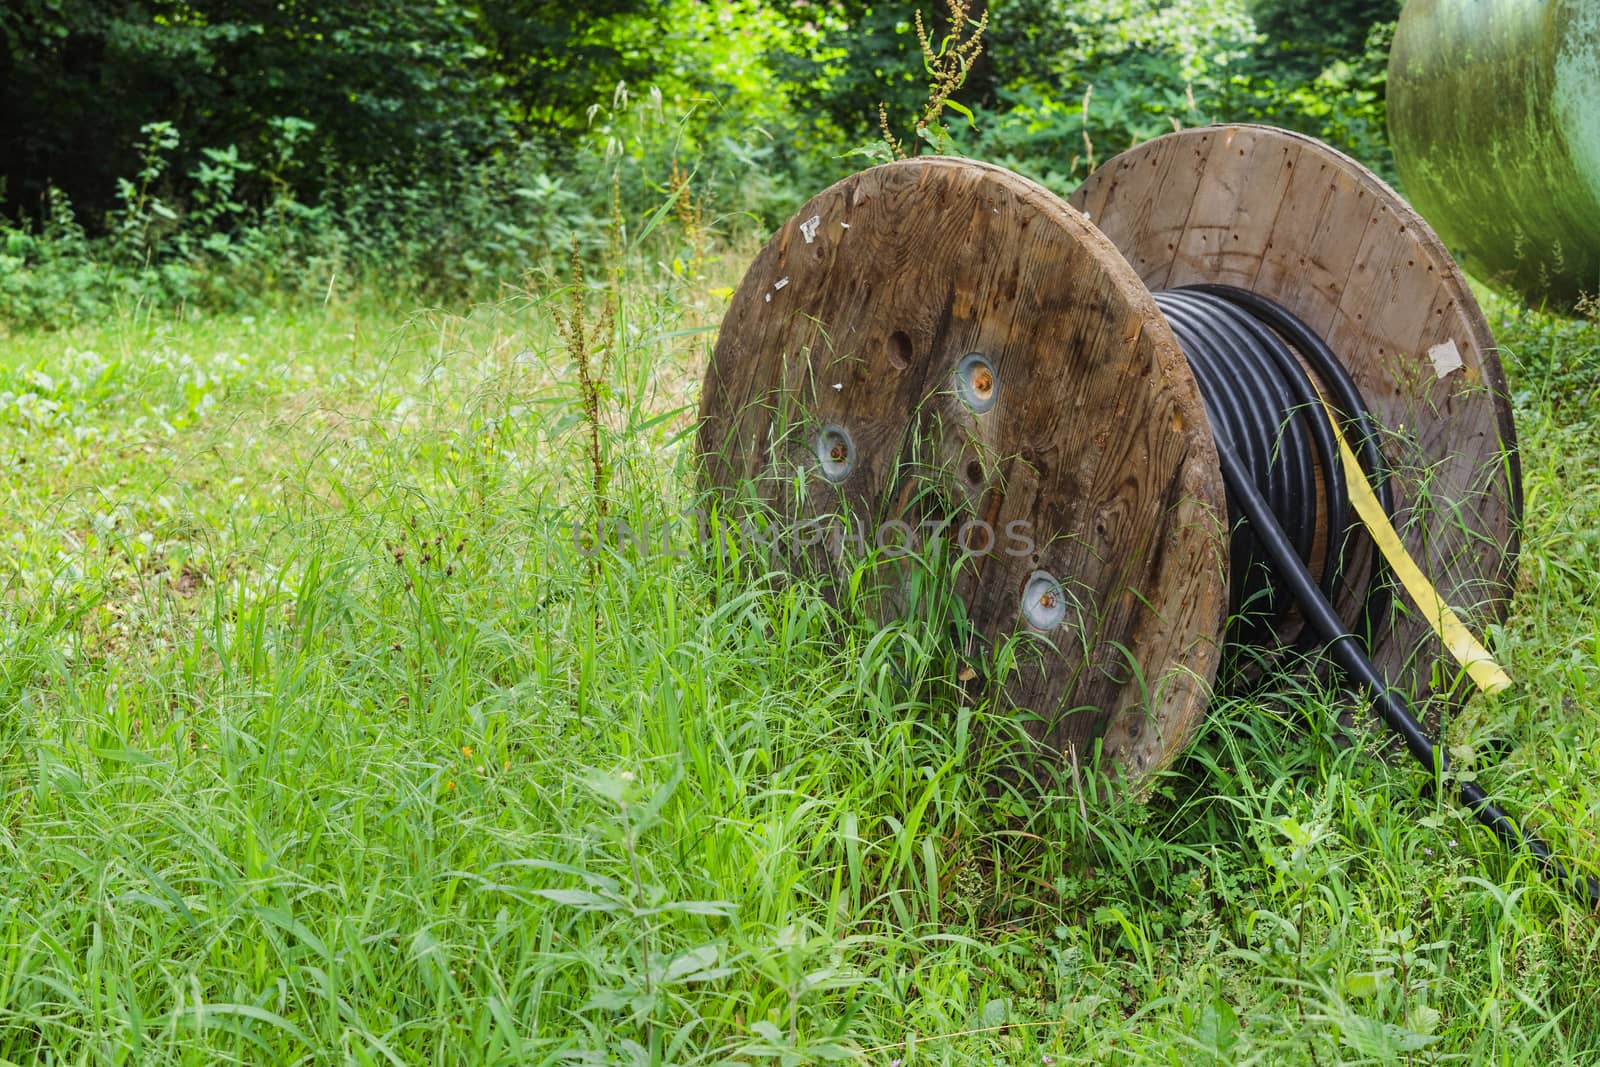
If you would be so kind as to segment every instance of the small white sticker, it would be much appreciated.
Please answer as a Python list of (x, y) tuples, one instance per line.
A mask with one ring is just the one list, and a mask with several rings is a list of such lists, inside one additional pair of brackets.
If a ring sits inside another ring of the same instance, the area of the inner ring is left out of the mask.
[(806, 243), (809, 244), (813, 242), (815, 238), (822, 221), (819, 215), (814, 215), (799, 226)]
[(1430, 348), (1428, 354), (1434, 368), (1437, 378), (1442, 379), (1452, 372), (1463, 367), (1464, 363), (1458, 348), (1453, 338)]
[(786, 276), (777, 281), (773, 286), (773, 290), (781, 290), (789, 284), (789, 278)]

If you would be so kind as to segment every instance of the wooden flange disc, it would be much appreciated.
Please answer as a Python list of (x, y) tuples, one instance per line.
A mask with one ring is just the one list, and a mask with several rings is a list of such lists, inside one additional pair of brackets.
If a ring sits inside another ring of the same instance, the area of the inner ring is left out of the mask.
[[(750, 491), (786, 525), (844, 523), (860, 537), (858, 548), (905, 545), (898, 521), (916, 529), (919, 549), (944, 531), (966, 551), (955, 586), (978, 647), (1017, 649), (1020, 665), (1005, 678), (1000, 696), (1049, 750), (1089, 762), (1100, 740), (1104, 757), (1135, 779), (1180, 750), (1201, 719), (1216, 666), (1226, 606), (1225, 500), (1212, 439), (1196, 384), (1150, 294), (1111, 243), (1057, 196), (1011, 172), (967, 160), (925, 158), (883, 165), (849, 177), (814, 198), (777, 232), (752, 264), (727, 312), (703, 388), (699, 450), (714, 486)], [(831, 559), (857, 550), (844, 533), (825, 542)]]
[[(1394, 470), (1398, 527), (1407, 549), (1444, 598), (1476, 632), (1504, 619), (1512, 589), (1522, 490), (1505, 378), (1486, 322), (1456, 264), (1426, 223), (1385, 183), (1352, 159), (1311, 138), (1264, 126), (1215, 126), (1169, 134), (1125, 152), (1101, 166), (1070, 198), (1113, 241), (1152, 291), (1213, 282), (1253, 290), (1287, 308), (1319, 334), (1350, 371), (1384, 433), (1384, 450)], [(1420, 701), (1429, 694), (1465, 696), (1460, 672), (1425, 619), (1398, 593), (1391, 625), (1378, 627), (1372, 658), (1389, 680)], [(1339, 607), (1353, 619), (1356, 590), (1346, 585)]]

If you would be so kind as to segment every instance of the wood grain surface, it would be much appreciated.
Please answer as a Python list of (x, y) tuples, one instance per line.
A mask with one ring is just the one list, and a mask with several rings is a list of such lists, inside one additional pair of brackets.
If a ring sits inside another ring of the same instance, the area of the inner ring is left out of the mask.
[[(1224, 496), (1214, 448), (1196, 385), (1149, 292), (1108, 239), (1052, 193), (1008, 171), (962, 159), (922, 158), (876, 167), (848, 178), (815, 197), (775, 234), (753, 263), (729, 306), (704, 383), (698, 446), (706, 474), (729, 498), (754, 499), (781, 524), (850, 522), (872, 543), (884, 521), (950, 520), (970, 549), (983, 548), (982, 522), (994, 533), (988, 550), (968, 554), (955, 584), (974, 630), (974, 662), (1014, 638), (1020, 661), (998, 693), (1050, 755), (1090, 762), (1096, 749), (1128, 778), (1138, 779), (1179, 752), (1201, 720), (1218, 662), (1227, 591)], [(1066, 609), (1060, 624), (1038, 629), (1021, 614), (1024, 591), (1041, 571), (1059, 579)], [(846, 571), (860, 546), (836, 537), (792, 558), (791, 565)], [(990, 410), (977, 410), (962, 394), (958, 369), (971, 353), (988, 362)], [(1032, 551), (1010, 534), (1026, 530)]]

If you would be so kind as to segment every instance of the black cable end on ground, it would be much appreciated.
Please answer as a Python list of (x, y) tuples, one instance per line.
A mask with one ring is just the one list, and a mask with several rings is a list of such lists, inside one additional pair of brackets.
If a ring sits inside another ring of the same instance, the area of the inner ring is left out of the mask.
[(1538, 861), (1542, 872), (1548, 879), (1562, 885), (1584, 902), (1592, 910), (1600, 910), (1600, 881), (1591, 876), (1573, 874), (1539, 835), (1517, 824), (1491, 800), (1481, 787), (1474, 782), (1461, 784), (1459, 795), (1462, 803), (1470, 809), (1479, 823), (1488, 828), (1510, 847), (1526, 851)]

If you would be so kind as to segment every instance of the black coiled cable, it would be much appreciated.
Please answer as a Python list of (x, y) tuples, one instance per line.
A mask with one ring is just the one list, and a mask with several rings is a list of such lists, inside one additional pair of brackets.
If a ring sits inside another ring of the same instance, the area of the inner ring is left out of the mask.
[[(1202, 285), (1154, 294), (1192, 368), (1209, 417), (1227, 490), (1230, 515), (1231, 614), (1237, 619), (1234, 641), (1255, 641), (1268, 634), (1292, 598), (1311, 630), (1351, 680), (1366, 691), (1381, 719), (1402, 738), (1409, 752), (1428, 772), (1447, 770), (1447, 758), (1427, 736), (1403, 697), (1382, 678), (1364, 649), (1390, 606), (1391, 593), (1376, 550), (1366, 579), (1362, 628), (1366, 642), (1356, 638), (1332, 604), (1345, 572), (1353, 531), (1340, 454), (1323, 408), (1323, 397), (1337, 414), (1387, 514), (1395, 514), (1388, 473), (1373, 420), (1353, 380), (1323, 340), (1287, 310), (1258, 294), (1228, 286)], [(1473, 782), (1459, 784), (1459, 796), (1477, 820), (1509, 845), (1529, 851), (1549, 877), (1576, 892), (1591, 907), (1600, 906), (1600, 880), (1574, 877), (1540, 837), (1519, 827)], [(1319, 515), (1325, 515), (1326, 542), (1320, 559), (1314, 558)], [(1320, 582), (1310, 568), (1321, 567)]]

